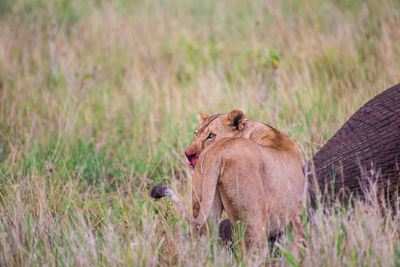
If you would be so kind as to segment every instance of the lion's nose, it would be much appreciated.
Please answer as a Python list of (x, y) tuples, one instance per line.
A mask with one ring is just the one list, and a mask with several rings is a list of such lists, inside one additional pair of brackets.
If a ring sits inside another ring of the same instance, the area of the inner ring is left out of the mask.
[(185, 153), (186, 158), (188, 165), (192, 166), (193, 168), (196, 163), (198, 155), (198, 153), (190, 150), (186, 150)]
[(184, 152), (186, 153), (185, 154), (187, 158), (189, 161), (197, 156), (197, 153), (193, 151), (189, 150), (188, 150)]

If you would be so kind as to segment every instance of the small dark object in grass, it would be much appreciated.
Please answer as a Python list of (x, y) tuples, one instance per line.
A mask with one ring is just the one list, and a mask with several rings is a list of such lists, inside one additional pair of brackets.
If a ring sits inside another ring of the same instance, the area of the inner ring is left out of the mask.
[(233, 244), (232, 243), (233, 239), (232, 238), (232, 233), (233, 229), (232, 225), (229, 220), (230, 219), (226, 219), (222, 221), (221, 220), (219, 227), (219, 236), (222, 241), (227, 245)]
[(168, 188), (163, 184), (159, 183), (161, 184), (157, 184), (152, 190), (151, 189), (150, 196), (155, 199), (159, 199), (165, 196), (166, 189)]

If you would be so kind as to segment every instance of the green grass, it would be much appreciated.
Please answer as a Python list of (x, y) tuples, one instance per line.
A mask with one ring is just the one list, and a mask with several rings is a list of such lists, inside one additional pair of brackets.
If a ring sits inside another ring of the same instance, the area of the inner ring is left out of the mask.
[[(262, 1), (132, 1), (0, 0), (0, 265), (246, 265), (261, 264), (266, 258), (256, 256), (246, 259), (223, 248), (213, 237), (208, 240), (187, 237), (190, 228), (167, 200), (155, 202), (148, 197), (149, 186), (161, 181), (167, 183), (180, 194), (189, 207), (190, 173), (182, 153), (193, 137), (197, 112), (201, 111), (207, 114), (226, 112), (234, 108), (243, 108), (250, 118), (264, 121), (289, 134), (298, 144), (305, 160), (310, 158), (349, 117), (367, 100), (397, 82), (400, 75), (400, 5), (398, 1), (323, 1), (287, 0), (278, 2)], [(307, 226), (307, 247), (302, 253), (303, 265), (308, 266), (387, 266), (400, 264), (399, 219), (397, 215), (391, 220), (383, 218), (375, 205), (358, 204), (347, 209), (340, 206), (319, 209)], [(277, 254), (268, 260), (280, 265), (291, 261), (289, 245), (285, 238), (295, 234), (289, 229), (279, 246), (288, 253)], [(243, 241), (239, 233), (236, 245)]]

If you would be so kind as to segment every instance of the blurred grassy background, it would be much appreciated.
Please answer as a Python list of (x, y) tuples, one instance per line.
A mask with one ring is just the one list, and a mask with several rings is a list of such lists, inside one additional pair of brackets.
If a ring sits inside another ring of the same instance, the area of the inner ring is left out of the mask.
[[(198, 240), (187, 240), (179, 236), (179, 228), (188, 228), (167, 202), (153, 203), (147, 196), (147, 186), (158, 181), (167, 181), (184, 196), (189, 191), (190, 171), (184, 162), (183, 151), (192, 139), (197, 113), (201, 111), (207, 114), (226, 112), (233, 108), (243, 108), (251, 118), (264, 121), (289, 134), (301, 148), (304, 159), (309, 159), (340, 126), (367, 100), (400, 80), (400, 1), (302, 0), (268, 1), (156, 1), (0, 0), (0, 259), (2, 263), (25, 265), (49, 263), (58, 265), (125, 264), (210, 264), (241, 263), (211, 241), (199, 250)], [(387, 259), (400, 259), (399, 241), (392, 245), (385, 237), (385, 253), (367, 246), (379, 241), (366, 238), (366, 247), (353, 249), (337, 246), (335, 254), (309, 249), (304, 261), (313, 265), (360, 264), (368, 256), (377, 264), (385, 264)], [(393, 233), (388, 226), (383, 234), (389, 239)]]

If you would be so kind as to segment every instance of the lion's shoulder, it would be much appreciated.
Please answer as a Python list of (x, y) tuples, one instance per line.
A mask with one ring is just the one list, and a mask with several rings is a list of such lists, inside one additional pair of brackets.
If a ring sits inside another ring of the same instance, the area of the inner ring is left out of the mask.
[(271, 148), (279, 151), (294, 152), (299, 152), (296, 143), (286, 134), (267, 124), (252, 120), (249, 120), (243, 135), (261, 146)]

